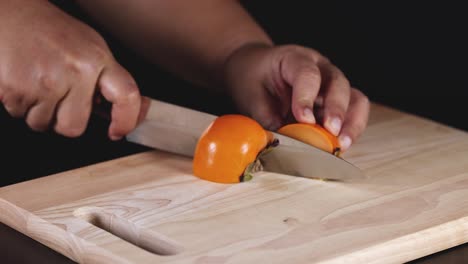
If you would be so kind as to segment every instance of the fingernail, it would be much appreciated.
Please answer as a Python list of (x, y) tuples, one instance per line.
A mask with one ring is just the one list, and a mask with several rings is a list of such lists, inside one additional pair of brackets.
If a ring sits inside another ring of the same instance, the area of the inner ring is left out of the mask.
[(310, 108), (304, 108), (303, 113), (303, 117), (305, 121), (305, 122), (310, 123), (315, 123), (315, 118), (313, 112)]
[(348, 136), (340, 136), (339, 139), (340, 147), (342, 151), (345, 151), (346, 150), (351, 146), (352, 142), (351, 138)]
[(335, 118), (328, 119), (326, 123), (325, 124), (326, 129), (330, 131), (333, 135), (338, 136), (338, 135), (340, 131), (342, 126), (342, 122), (340, 118), (334, 117)]

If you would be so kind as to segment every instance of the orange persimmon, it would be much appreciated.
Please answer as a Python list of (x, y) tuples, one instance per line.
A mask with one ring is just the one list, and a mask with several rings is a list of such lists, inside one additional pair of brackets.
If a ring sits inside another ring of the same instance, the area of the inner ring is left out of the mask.
[(316, 147), (339, 157), (340, 153), (340, 148), (338, 138), (332, 134), (327, 130), (321, 126), (317, 124), (293, 123), (294, 124), (289, 124), (282, 127), (277, 131), (278, 133), (295, 139)]
[(252, 174), (257, 167), (259, 154), (269, 146), (273, 141), (273, 134), (263, 129), (261, 125), (254, 120), (245, 116), (239, 115), (224, 115), (215, 119), (204, 132), (197, 143), (193, 161), (193, 171), (194, 175), (202, 179), (222, 183), (235, 183), (250, 180)]

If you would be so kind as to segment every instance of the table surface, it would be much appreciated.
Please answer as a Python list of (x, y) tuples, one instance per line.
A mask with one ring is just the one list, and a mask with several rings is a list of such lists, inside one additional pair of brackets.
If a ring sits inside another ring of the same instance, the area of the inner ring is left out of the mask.
[[(34, 247), (37, 249), (44, 247), (40, 245), (36, 246), (14, 246), (16, 242), (23, 243), (30, 243), (28, 241), (29, 239), (24, 238), (24, 236), (16, 234), (16, 232), (12, 232), (10, 229), (3, 226), (0, 232), (6, 233), (4, 237), (2, 234), (0, 242), (1, 240), (2, 244), (2, 248), (7, 252), (8, 252), (7, 256), (11, 256), (15, 255), (15, 250), (11, 249), (19, 248), (23, 248), (25, 247), (30, 248)], [(440, 259), (444, 259), (444, 253), (439, 253), (431, 257), (427, 257), (421, 260), (415, 261), (418, 262), (427, 263), (431, 263), (426, 261), (433, 261), (432, 263), (438, 263), (436, 261), (440, 261)], [(49, 258), (55, 258), (58, 262), (61, 256), (50, 252), (50, 250), (42, 248), (43, 252), (47, 252)], [(464, 246), (461, 246), (456, 249), (452, 249), (447, 252), (445, 256), (451, 255), (451, 261), (455, 260), (453, 257), (453, 253), (460, 249), (463, 250)], [(20, 252), (19, 257), (26, 261), (27, 257), (30, 257), (34, 254), (24, 254), (24, 252)], [(458, 253), (459, 257), (462, 258), (464, 257), (464, 254)], [(34, 242), (28, 245), (38, 244)]]

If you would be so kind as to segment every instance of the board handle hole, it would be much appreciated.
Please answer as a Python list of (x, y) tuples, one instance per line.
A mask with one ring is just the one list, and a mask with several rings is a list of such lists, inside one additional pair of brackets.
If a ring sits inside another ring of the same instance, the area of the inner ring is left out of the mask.
[(183, 251), (183, 248), (179, 244), (167, 237), (151, 230), (142, 228), (123, 218), (112, 213), (108, 212), (101, 208), (93, 207), (84, 207), (76, 210), (74, 212), (75, 217), (81, 218), (96, 227), (106, 231), (122, 239), (123, 240), (151, 253), (163, 256), (168, 256), (175, 255)]

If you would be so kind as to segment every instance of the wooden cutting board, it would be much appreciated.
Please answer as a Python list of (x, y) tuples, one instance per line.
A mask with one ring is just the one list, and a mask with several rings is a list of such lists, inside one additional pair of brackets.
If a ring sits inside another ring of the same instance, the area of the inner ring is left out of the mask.
[(468, 241), (468, 133), (381, 106), (373, 105), (368, 129), (360, 140), (344, 157), (366, 172), (366, 180), (350, 183), (326, 182), (270, 173), (260, 173), (250, 182), (231, 185), (218, 184), (200, 180), (191, 175), (191, 159), (156, 151), (147, 152), (14, 185), (0, 188), (0, 221), (81, 263), (339, 263), (391, 263), (409, 261)]

